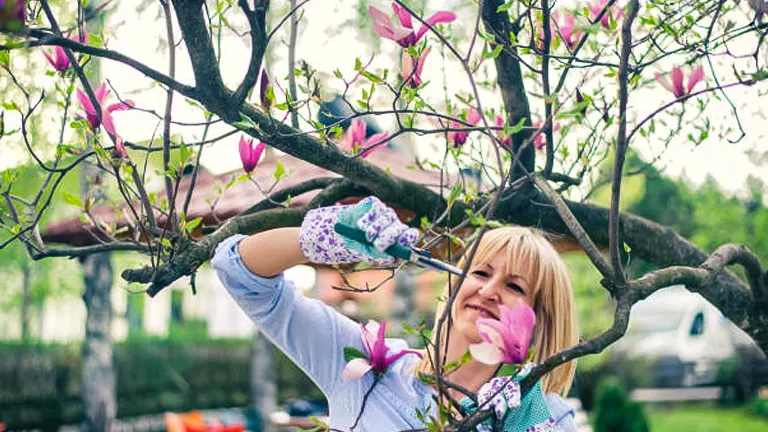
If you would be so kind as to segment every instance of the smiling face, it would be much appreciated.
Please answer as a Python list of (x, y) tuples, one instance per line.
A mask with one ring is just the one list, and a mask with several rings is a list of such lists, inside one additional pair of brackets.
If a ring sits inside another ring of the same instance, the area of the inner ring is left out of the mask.
[(533, 308), (534, 302), (535, 274), (532, 270), (532, 265), (523, 257), (513, 263), (509, 263), (507, 250), (502, 249), (486, 260), (478, 260), (472, 264), (453, 305), (452, 312), (453, 323), (451, 338), (462, 343), (477, 343), (482, 341), (477, 331), (476, 322), (478, 318), (490, 318), (499, 319), (499, 308), (501, 304), (513, 309), (517, 301), (522, 301)]
[[(482, 341), (477, 331), (476, 324), (477, 318), (497, 315), (501, 304), (513, 308), (518, 300), (526, 303), (534, 310), (536, 322), (532, 338), (534, 353), (533, 362), (539, 363), (559, 352), (578, 343), (579, 337), (573, 302), (573, 294), (567, 268), (544, 232), (535, 229), (515, 226), (507, 226), (487, 231), (479, 244), (464, 282), (456, 295), (450, 311), (450, 325), (441, 325), (446, 303), (442, 301), (437, 304), (432, 340), (444, 347), (448, 338), (446, 358), (442, 362), (458, 361), (466, 352), (470, 344)], [(568, 393), (576, 369), (573, 361), (554, 369), (543, 378), (542, 385), (546, 392)], [(415, 370), (421, 373), (434, 374), (433, 354), (425, 357)], [(447, 285), (442, 297), (449, 298), (457, 285), (458, 277), (453, 275), (451, 284)], [(456, 266), (463, 268), (465, 261), (463, 257)], [(432, 345), (427, 350), (432, 350), (437, 345)]]

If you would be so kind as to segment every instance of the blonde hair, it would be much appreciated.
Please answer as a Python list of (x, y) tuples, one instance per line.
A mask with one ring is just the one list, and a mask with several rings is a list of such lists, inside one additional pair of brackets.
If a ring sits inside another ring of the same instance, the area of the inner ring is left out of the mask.
[[(533, 361), (538, 364), (559, 351), (574, 345), (578, 342), (578, 325), (574, 309), (573, 292), (566, 266), (553, 246), (539, 230), (516, 226), (510, 226), (490, 230), (483, 236), (473, 260), (473, 265), (486, 264), (499, 253), (504, 252), (507, 257), (507, 273), (532, 274), (533, 278), (531, 295), (536, 321), (532, 343), (534, 350)], [(557, 367), (542, 378), (542, 387), (545, 392), (554, 392), (566, 396), (572, 384), (577, 361), (572, 360)], [(437, 307), (432, 335), (433, 341), (437, 334), (438, 323), (444, 311), (449, 293), (449, 286), (454, 287), (458, 282), (459, 276), (452, 276), (451, 284), (446, 284), (443, 298)], [(434, 345), (428, 345), (428, 353), (415, 368), (416, 373), (434, 374)], [(445, 348), (448, 320), (442, 325), (441, 344), (441, 351)], [(466, 256), (462, 256), (458, 264), (460, 269), (465, 265)], [(531, 267), (525, 268), (514, 268), (519, 262)]]

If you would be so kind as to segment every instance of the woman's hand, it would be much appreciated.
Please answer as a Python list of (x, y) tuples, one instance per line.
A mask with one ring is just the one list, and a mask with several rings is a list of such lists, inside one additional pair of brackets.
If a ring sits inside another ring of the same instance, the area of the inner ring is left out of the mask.
[[(355, 205), (322, 207), (308, 212), (301, 226), (300, 243), (303, 254), (311, 262), (322, 264), (342, 264), (362, 261), (378, 265), (393, 264), (396, 259), (382, 252), (396, 242), (404, 246), (411, 246), (418, 238), (418, 230), (409, 228), (399, 220), (394, 210), (388, 207), (375, 197), (371, 196), (364, 199)], [(334, 225), (341, 219), (353, 223), (356, 227), (365, 232), (369, 244), (360, 243), (345, 237), (335, 232)]]

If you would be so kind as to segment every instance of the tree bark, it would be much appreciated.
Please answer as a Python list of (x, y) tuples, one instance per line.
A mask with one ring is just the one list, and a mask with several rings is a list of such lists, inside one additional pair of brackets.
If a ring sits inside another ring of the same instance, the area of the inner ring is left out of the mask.
[(29, 262), (26, 261), (22, 263), (22, 285), (23, 293), (20, 316), (21, 322), (21, 332), (20, 336), (21, 340), (25, 342), (30, 340), (30, 317), (31, 295), (31, 279)]
[(85, 413), (84, 430), (90, 432), (110, 430), (117, 410), (115, 385), (116, 381), (113, 360), (113, 344), (111, 338), (111, 328), (112, 312), (110, 295), (113, 279), (113, 273), (109, 253), (86, 256), (82, 262), (84, 272), (85, 292), (83, 298), (87, 309), (86, 330), (83, 348), (82, 366), (83, 382), (82, 395)]
[(258, 413), (262, 423), (262, 431), (267, 432), (272, 432), (275, 430), (272, 426), (269, 420), (270, 413), (275, 412), (277, 405), (277, 384), (275, 381), (276, 373), (273, 360), (271, 342), (261, 333), (256, 334), (251, 356), (251, 369), (250, 373), (251, 381), (251, 404), (253, 409)]
[[(98, 253), (81, 258), (84, 274), (84, 300), (87, 316), (82, 361), (82, 396), (85, 417), (82, 430), (91, 432), (111, 430), (117, 412), (116, 389), (116, 379), (113, 358), (113, 343), (111, 337), (112, 309), (111, 302), (111, 290), (114, 278), (109, 253)], [(81, 191), (85, 194), (101, 174), (97, 166), (87, 161), (81, 166), (80, 175)], [(94, 88), (100, 85), (101, 77), (99, 59), (94, 57), (89, 81)], [(102, 16), (92, 18), (85, 24), (89, 32), (98, 32), (104, 19)], [(98, 4), (90, 5), (88, 9), (98, 7)]]

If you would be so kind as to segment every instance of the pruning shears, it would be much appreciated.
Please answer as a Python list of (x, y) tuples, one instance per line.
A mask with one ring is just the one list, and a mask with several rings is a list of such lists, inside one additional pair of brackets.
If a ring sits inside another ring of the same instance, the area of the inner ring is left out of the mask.
[[(431, 257), (430, 253), (427, 251), (410, 246), (410, 247), (405, 246), (395, 243), (383, 252), (389, 255), (409, 262), (421, 267), (449, 273), (460, 276), (462, 274), (462, 270), (454, 266)], [(335, 231), (345, 237), (363, 244), (368, 245), (372, 244), (367, 239), (364, 231), (339, 221), (334, 226)]]

